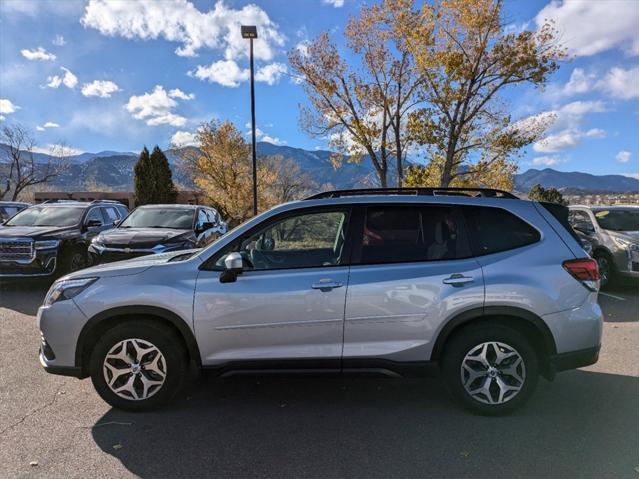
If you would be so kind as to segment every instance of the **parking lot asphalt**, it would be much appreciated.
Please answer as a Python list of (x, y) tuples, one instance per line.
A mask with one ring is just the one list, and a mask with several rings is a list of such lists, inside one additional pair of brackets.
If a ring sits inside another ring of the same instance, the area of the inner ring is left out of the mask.
[(605, 314), (603, 346), (599, 362), (591, 367), (559, 374), (553, 383), (541, 380), (534, 396), (524, 408), (505, 418), (474, 417), (451, 402), (437, 379), (243, 377), (223, 380), (203, 376), (193, 382), (170, 407), (150, 413), (134, 414), (113, 410), (95, 394), (91, 382), (45, 374), (36, 358), (39, 336), (34, 315), (46, 291), (46, 286), (21, 283), (0, 286), (0, 477), (219, 477), (383, 477), (502, 477), (639, 478), (639, 284), (634, 283), (608, 291), (599, 298)]

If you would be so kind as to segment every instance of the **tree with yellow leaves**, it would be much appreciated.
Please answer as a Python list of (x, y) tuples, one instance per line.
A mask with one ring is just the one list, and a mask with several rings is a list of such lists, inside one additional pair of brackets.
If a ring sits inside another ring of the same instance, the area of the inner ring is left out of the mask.
[[(242, 223), (253, 216), (252, 166), (250, 146), (242, 134), (230, 121), (220, 122), (211, 121), (202, 125), (197, 134), (198, 148), (185, 148), (181, 150), (178, 167), (184, 174), (192, 179), (196, 186), (204, 192), (212, 204), (217, 208), (228, 223), (233, 226)], [(277, 157), (258, 158), (257, 178), (258, 184), (258, 209), (263, 211), (279, 203), (303, 197), (316, 187), (309, 176), (301, 172), (299, 166), (293, 161)]]
[(527, 122), (513, 121), (506, 104), (500, 96), (508, 87), (526, 84), (541, 87), (558, 67), (558, 61), (565, 57), (565, 52), (557, 43), (557, 34), (552, 23), (547, 22), (537, 31), (507, 32), (502, 22), (502, 0), (438, 0), (432, 3), (424, 2), (420, 8), (415, 9), (411, 0), (384, 0), (384, 8), (394, 13), (386, 17), (391, 21), (393, 31), (400, 35), (413, 58), (418, 73), (424, 80), (419, 93), (424, 103), (410, 113), (409, 130), (417, 143), (426, 146), (435, 159), (443, 158), (443, 163), (436, 167), (441, 171), (440, 186), (447, 186), (460, 176), (472, 177), (489, 170), (496, 161), (498, 170), (507, 165), (508, 158), (538, 138), (548, 125), (549, 117), (535, 119)]
[(404, 44), (403, 38), (395, 33), (387, 17), (391, 12), (380, 5), (361, 8), (359, 16), (350, 19), (345, 30), (346, 46), (360, 61), (355, 66), (346, 61), (328, 35), (324, 33), (301, 49), (295, 49), (289, 53), (289, 61), (310, 100), (311, 108), (302, 108), (302, 127), (312, 135), (329, 138), (331, 147), (338, 151), (333, 157), (333, 165), (339, 168), (346, 154), (349, 161), (360, 163), (364, 156), (368, 156), (375, 170), (380, 186), (387, 187), (390, 163), (394, 161), (398, 185), (401, 186), (409, 140), (406, 128), (407, 115), (415, 103), (416, 93), (421, 81), (415, 74), (410, 53)]

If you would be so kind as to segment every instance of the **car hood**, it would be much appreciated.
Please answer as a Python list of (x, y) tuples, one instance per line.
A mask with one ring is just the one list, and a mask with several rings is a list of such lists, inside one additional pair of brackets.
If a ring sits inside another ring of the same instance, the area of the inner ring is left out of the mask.
[(102, 264), (78, 271), (65, 276), (60, 279), (77, 279), (91, 277), (105, 277), (128, 276), (141, 273), (154, 265), (165, 264), (175, 257), (197, 252), (199, 249), (193, 249), (139, 257), (127, 260), (117, 262)]
[(637, 243), (639, 243), (639, 231), (627, 231), (623, 232), (617, 231), (608, 231), (611, 236), (623, 239), (629, 241)]
[(150, 248), (182, 235), (187, 235), (190, 231), (185, 229), (151, 228), (116, 228), (111, 230), (104, 232), (99, 235), (98, 241), (106, 246), (117, 247), (140, 248)]
[(53, 237), (56, 238), (72, 231), (77, 227), (65, 227), (43, 226), (2, 226), (0, 229), (0, 238), (11, 238), (24, 237), (41, 238), (45, 237), (49, 238)]

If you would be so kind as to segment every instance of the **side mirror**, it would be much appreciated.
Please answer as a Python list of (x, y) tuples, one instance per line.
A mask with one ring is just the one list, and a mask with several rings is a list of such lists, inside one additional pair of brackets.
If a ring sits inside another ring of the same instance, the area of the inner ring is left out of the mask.
[(243, 259), (240, 253), (232, 252), (227, 255), (224, 261), (225, 269), (221, 272), (220, 277), (220, 283), (226, 283), (234, 282), (237, 280), (237, 276), (242, 273), (243, 269)]
[(89, 228), (95, 227), (99, 227), (103, 226), (103, 224), (102, 222), (98, 220), (93, 219), (86, 222), (86, 227)]
[(122, 222), (122, 219), (118, 219), (113, 222), (113, 226), (116, 227)]

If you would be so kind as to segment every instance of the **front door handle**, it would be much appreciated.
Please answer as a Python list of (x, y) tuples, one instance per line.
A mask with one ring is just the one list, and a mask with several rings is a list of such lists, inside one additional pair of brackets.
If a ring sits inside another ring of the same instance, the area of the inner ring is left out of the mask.
[(329, 291), (336, 288), (342, 287), (342, 284), (338, 282), (331, 279), (321, 279), (320, 281), (312, 284), (312, 289), (318, 289), (324, 291)]
[(461, 286), (469, 283), (474, 282), (474, 278), (465, 276), (462, 274), (454, 274), (449, 277), (442, 280), (443, 283), (446, 284), (456, 286)]

